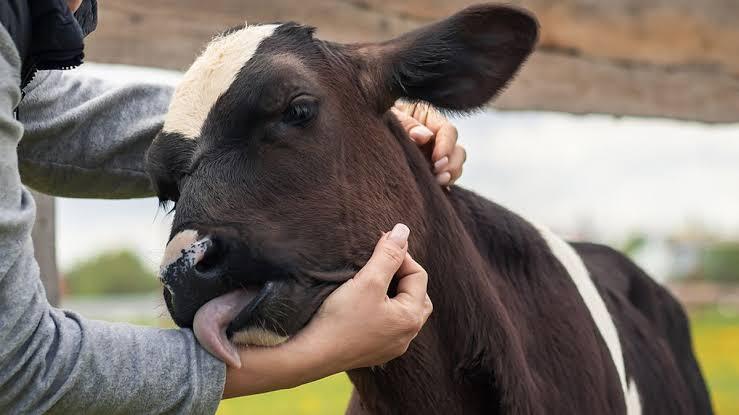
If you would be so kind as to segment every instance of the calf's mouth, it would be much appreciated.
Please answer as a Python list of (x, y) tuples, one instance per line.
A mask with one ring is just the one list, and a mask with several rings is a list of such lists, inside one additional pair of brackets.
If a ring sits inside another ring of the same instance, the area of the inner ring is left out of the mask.
[(213, 354), (232, 365), (239, 366), (238, 356), (234, 345), (249, 345), (272, 346), (284, 342), (288, 337), (287, 333), (280, 333), (264, 326), (260, 320), (265, 311), (259, 308), (265, 301), (279, 295), (278, 286), (289, 283), (286, 271), (275, 267), (263, 260), (259, 260), (251, 250), (237, 242), (239, 238), (215, 236), (213, 232), (186, 229), (176, 233), (167, 245), (159, 275), (165, 288), (164, 295), (167, 306), (176, 324), (182, 327), (192, 327), (202, 346)]
[(249, 325), (257, 307), (274, 289), (274, 282), (267, 282), (260, 286), (255, 286), (238, 289), (212, 299), (198, 309), (193, 320), (193, 331), (203, 347), (211, 353), (233, 367), (241, 367), (240, 357), (235, 345), (248, 345), (273, 346), (288, 340), (288, 335), (280, 335), (270, 330)]
[(240, 367), (238, 347), (250, 345), (259, 346), (276, 346), (286, 341), (307, 323), (326, 297), (343, 281), (351, 277), (356, 271), (351, 269), (333, 272), (310, 272), (294, 265), (298, 262), (285, 255), (280, 255), (277, 249), (256, 249), (241, 242), (239, 237), (224, 237), (222, 232), (185, 230), (177, 233), (167, 246), (159, 275), (165, 288), (164, 295), (167, 306), (176, 324), (182, 327), (191, 327), (204, 348), (231, 366)]

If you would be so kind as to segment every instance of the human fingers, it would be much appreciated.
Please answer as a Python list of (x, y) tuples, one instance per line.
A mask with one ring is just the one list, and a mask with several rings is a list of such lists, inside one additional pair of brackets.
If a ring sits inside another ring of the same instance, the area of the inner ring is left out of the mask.
[(354, 279), (357, 283), (376, 288), (384, 293), (386, 293), (392, 278), (401, 266), (404, 260), (407, 249), (407, 241), (411, 230), (405, 224), (396, 224), (392, 231), (380, 238), (371, 257), (362, 269), (355, 275)]
[(412, 140), (420, 146), (426, 144), (433, 139), (434, 133), (427, 127), (414, 117), (402, 111), (395, 107), (394, 106), (391, 110), (398, 120), (403, 128)]

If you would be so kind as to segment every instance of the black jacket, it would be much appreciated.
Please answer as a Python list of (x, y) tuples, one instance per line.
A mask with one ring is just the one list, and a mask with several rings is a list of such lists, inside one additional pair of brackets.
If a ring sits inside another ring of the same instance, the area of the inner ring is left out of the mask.
[(20, 55), (22, 62), (22, 87), (32, 79), (36, 69), (68, 69), (81, 65), (83, 58), (83, 38), (95, 29), (97, 12), (97, 0), (85, 0), (74, 15), (70, 11), (65, 0), (0, 0), (0, 22), (10, 34)]

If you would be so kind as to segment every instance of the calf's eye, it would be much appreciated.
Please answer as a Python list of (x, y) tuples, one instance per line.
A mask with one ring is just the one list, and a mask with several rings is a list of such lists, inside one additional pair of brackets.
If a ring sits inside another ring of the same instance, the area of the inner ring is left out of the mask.
[(300, 127), (307, 125), (310, 121), (314, 119), (318, 111), (318, 102), (315, 98), (307, 96), (299, 96), (291, 101), (291, 102), (285, 111), (284, 110), (282, 121), (286, 124), (293, 126)]

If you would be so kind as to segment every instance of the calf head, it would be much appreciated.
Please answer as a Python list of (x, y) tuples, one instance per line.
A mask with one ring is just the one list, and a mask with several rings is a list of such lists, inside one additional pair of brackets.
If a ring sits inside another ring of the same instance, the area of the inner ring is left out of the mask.
[[(398, 137), (387, 111), (397, 98), (427, 102), (452, 111), (468, 111), (482, 106), (501, 90), (530, 53), (537, 39), (537, 24), (529, 14), (506, 6), (474, 6), (446, 19), (383, 43), (343, 45), (315, 39), (313, 29), (293, 23), (236, 27), (214, 39), (186, 73), (174, 96), (162, 130), (147, 154), (147, 168), (160, 199), (176, 202), (174, 221), (161, 272), (166, 303), (177, 325), (190, 327), (199, 308), (215, 298), (232, 298), (218, 320), (236, 343), (271, 345), (283, 341), (306, 324), (328, 294), (341, 282), (351, 277), (366, 261), (380, 232), (401, 221), (410, 225), (418, 236), (424, 228), (422, 188), (409, 170), (408, 149), (417, 153), (406, 136)], [(428, 168), (429, 183), (434, 183)]]

